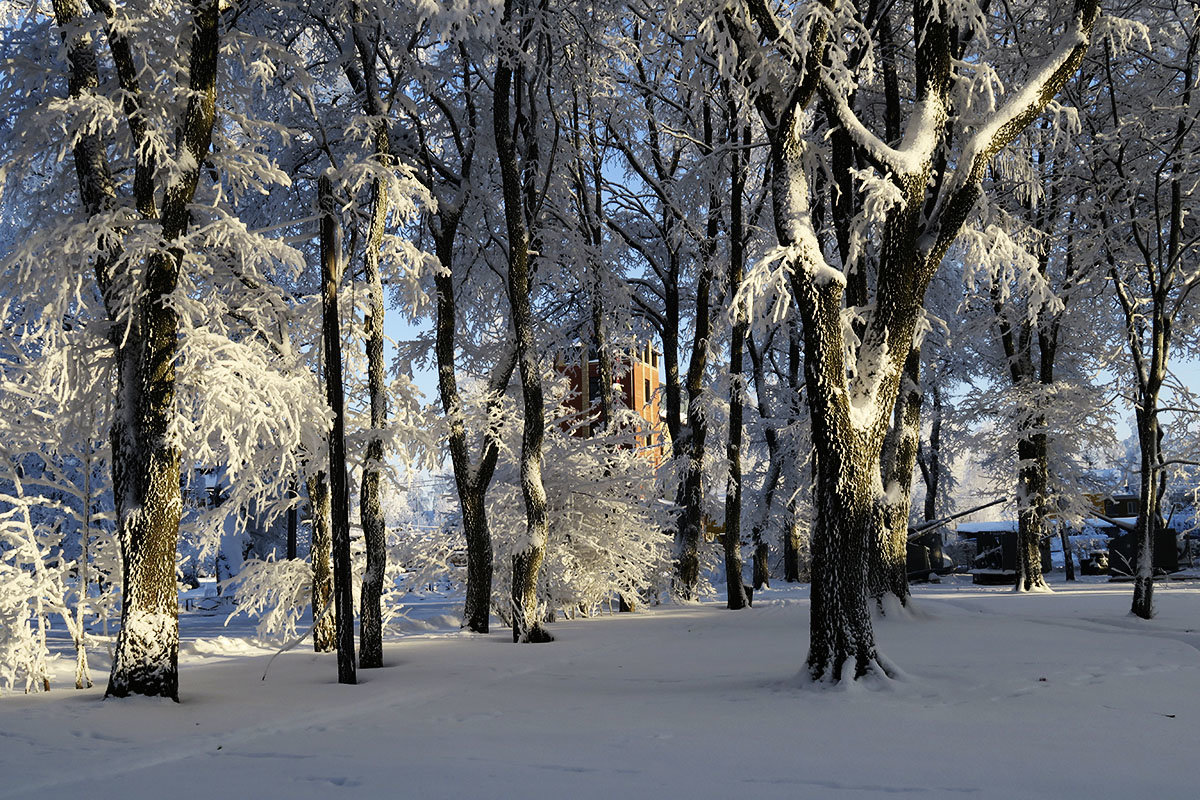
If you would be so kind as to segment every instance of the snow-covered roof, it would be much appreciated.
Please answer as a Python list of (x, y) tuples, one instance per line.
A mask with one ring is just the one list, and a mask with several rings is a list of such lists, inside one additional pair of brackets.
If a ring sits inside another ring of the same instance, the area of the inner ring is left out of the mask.
[(1103, 519), (1093, 518), (1083, 520), (1085, 526), (1096, 528), (1115, 528), (1120, 527), (1113, 523), (1122, 523), (1130, 525), (1135, 525), (1137, 521), (1137, 517), (1111, 517), (1112, 522)]
[(959, 535), (968, 535), (982, 533), (989, 533), (1010, 532), (1018, 530), (1018, 522), (1015, 520), (999, 520), (982, 522), (960, 523), (956, 526), (956, 530)]

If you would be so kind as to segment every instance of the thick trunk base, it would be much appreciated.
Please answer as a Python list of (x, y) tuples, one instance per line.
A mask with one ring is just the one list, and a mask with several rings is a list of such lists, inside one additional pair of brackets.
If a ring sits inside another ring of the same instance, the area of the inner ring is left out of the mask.
[(1153, 618), (1155, 614), (1153, 599), (1153, 581), (1151, 577), (1137, 576), (1134, 583), (1134, 591), (1131, 612), (1142, 619), (1148, 620)]
[(537, 586), (537, 578), (544, 555), (542, 549), (536, 546), (512, 556), (513, 574), (513, 617), (512, 634), (514, 643), (544, 643), (553, 641), (555, 637), (543, 628), (543, 619), (538, 617)]
[(756, 591), (765, 587), (769, 589), (769, 549), (767, 543), (758, 543), (755, 548), (753, 566), (753, 587)]
[(464, 513), (464, 532), (467, 543), (467, 583), (463, 627), (472, 632), (485, 634), (489, 632), (493, 571), (493, 552), (489, 531), (487, 526), (482, 498), (462, 497), (460, 492), (460, 500)]
[(784, 552), (784, 581), (790, 583), (802, 582), (803, 578), (803, 573), (800, 554), (800, 538), (793, 525), (788, 527), (783, 536)]
[[(359, 668), (379, 668), (383, 666), (382, 594), (386, 568), (386, 530), (382, 507), (382, 477), (378, 469), (372, 466), (364, 469), (361, 486), (360, 514), (366, 551), (366, 563), (360, 590), (359, 607)], [(382, 443), (377, 439), (368, 444), (367, 459), (372, 464), (381, 463), (383, 456)]]

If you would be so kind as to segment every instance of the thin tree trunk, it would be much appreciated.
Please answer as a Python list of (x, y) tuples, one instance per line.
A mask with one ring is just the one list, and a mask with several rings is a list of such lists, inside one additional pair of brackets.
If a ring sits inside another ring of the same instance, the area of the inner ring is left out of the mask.
[[(514, 550), (512, 557), (513, 642), (551, 642), (554, 637), (544, 630), (538, 610), (538, 584), (548, 531), (547, 499), (542, 479), (542, 452), (545, 426), (543, 392), (535, 341), (531, 299), (532, 286), (528, 231), (525, 224), (525, 207), (516, 141), (510, 116), (513, 85), (512, 52), (502, 52), (498, 59), (494, 84), (493, 122), (501, 174), (508, 243), (508, 288), (521, 382), (524, 411), (520, 471), (527, 523), (525, 539)], [(514, 16), (514, 0), (505, 0), (502, 26), (509, 27)], [(520, 116), (525, 110), (518, 105), (517, 112)]]
[(766, 542), (759, 541), (755, 546), (753, 560), (753, 587), (756, 591), (765, 587), (769, 589), (769, 548)]
[(493, 571), (493, 550), (486, 518), (485, 499), (482, 492), (469, 490), (460, 494), (460, 498), (465, 537), (468, 545), (467, 572), (467, 585), (464, 615), (464, 626), (474, 633), (488, 633)]
[(90, 577), (90, 538), (92, 526), (92, 479), (94, 452), (92, 434), (95, 422), (93, 410), (89, 405), (87, 436), (87, 453), (83, 460), (84, 474), (82, 519), (81, 524), (81, 552), (78, 569), (79, 593), (76, 609), (73, 636), (77, 655), (76, 664), (76, 689), (92, 688), (93, 684), (87, 659), (86, 611), (88, 604), (88, 597)]
[[(742, 490), (741, 454), (743, 434), (743, 400), (745, 392), (743, 369), (743, 347), (748, 327), (748, 317), (740, 307), (735, 309), (730, 345), (730, 367), (729, 431), (727, 445), (728, 478), (726, 495), (724, 548), (728, 609), (735, 610), (749, 606), (742, 577), (741, 538)], [(741, 150), (735, 147), (731, 154), (730, 263), (728, 278), (728, 295), (735, 303), (744, 275), (744, 248), (743, 191), (745, 180)], [(732, 99), (729, 104), (730, 141), (740, 144), (740, 111)], [(756, 545), (755, 556), (755, 589), (760, 585), (758, 570), (759, 549)]]
[(333, 575), (330, 498), (326, 472), (322, 470), (308, 477), (306, 481), (309, 499), (311, 532), (310, 553), (312, 576), (312, 596), (311, 605), (314, 622), (313, 643), (315, 652), (334, 652), (336, 648), (336, 612), (327, 611), (333, 601)]
[[(486, 493), (493, 475), (499, 452), (494, 430), (488, 425), (483, 434), (484, 446), (477, 465), (472, 464), (461, 400), (456, 379), (455, 348), (456, 305), (453, 277), (453, 240), (459, 221), (458, 213), (450, 212), (443, 217), (435, 238), (435, 244), (442, 271), (434, 277), (437, 294), (436, 348), (440, 399), (448, 424), (448, 442), (467, 546), (467, 585), (464, 610), (463, 626), (474, 633), (487, 633), (489, 629), (493, 573), (493, 549), (486, 514)], [(510, 348), (502, 358), (489, 385), (487, 406), (490, 413), (506, 389), (516, 365), (515, 350)]]
[(760, 505), (752, 525), (751, 540), (754, 545), (754, 590), (769, 586), (769, 549), (764, 538), (764, 533), (769, 525), (776, 492), (780, 484), (783, 470), (782, 453), (775, 417), (765, 376), (764, 354), (756, 345), (753, 336), (748, 332), (745, 341), (751, 360), (759, 412), (766, 438), (769, 465), (763, 484)]
[(941, 477), (941, 429), (943, 418), (943, 405), (941, 389), (936, 380), (931, 383), (929, 391), (932, 399), (932, 412), (930, 422), (929, 447), (918, 449), (918, 461), (926, 490), (924, 502), (924, 521), (929, 522), (936, 519), (936, 506)]
[(298, 509), (297, 504), (298, 496), (295, 475), (289, 479), (287, 494), (291, 502), (286, 517), (286, 533), (287, 537), (286, 548), (286, 556), (289, 561), (297, 559), (298, 521)]
[(1156, 396), (1138, 412), (1138, 431), (1141, 454), (1141, 470), (1139, 491), (1141, 502), (1136, 528), (1137, 548), (1137, 565), (1134, 577), (1134, 588), (1131, 612), (1142, 619), (1151, 619), (1155, 615), (1153, 573), (1153, 559), (1155, 539), (1159, 523), (1158, 465), (1160, 460), (1160, 445)]
[(1044, 431), (1021, 437), (1017, 444), (1018, 458), (1021, 465), (1018, 471), (1018, 546), (1015, 591), (1038, 591), (1048, 589), (1042, 571), (1040, 544), (1044, 532), (1045, 509), (1048, 478), (1046, 459), (1046, 437)]
[[(710, 300), (720, 224), (720, 197), (714, 185), (710, 190), (705, 236), (701, 249), (701, 270), (697, 283), (694, 330), (686, 382), (688, 402), (687, 419), (681, 443), (683, 455), (686, 459), (682, 490), (682, 506), (677, 537), (677, 563), (678, 591), (681, 598), (690, 601), (698, 599), (700, 558), (699, 552), (704, 522), (704, 454), (708, 427), (703, 405), (705, 385), (704, 374), (707, 367), (711, 329)], [(703, 107), (704, 152), (712, 155), (714, 139), (710, 108), (707, 103)]]
[[(381, 180), (375, 180), (372, 189), (372, 209), (364, 257), (364, 279), (368, 287), (370, 309), (365, 321), (371, 430), (367, 445), (361, 480), (360, 513), (366, 552), (366, 564), (360, 592), (359, 666), (363, 668), (377, 668), (383, 666), (381, 598), (386, 570), (386, 527), (382, 504), (383, 475), (385, 455), (382, 432), (386, 429), (388, 417), (384, 360), (384, 298), (379, 266), (380, 251), (388, 209), (387, 185)], [(389, 162), (387, 137), (385, 129), (376, 135), (376, 155), (385, 165)]]
[(1058, 527), (1059, 531), (1060, 541), (1064, 556), (1065, 576), (1065, 580), (1069, 582), (1076, 580), (1073, 555), (1067, 527), (1060, 524)]
[[(798, 512), (798, 477), (793, 466), (793, 477), (797, 479), (795, 485), (784, 484), (790, 488), (786, 523), (783, 535), (784, 567), (785, 581), (792, 583), (801, 581), (802, 577), (799, 528), (801, 524)], [(801, 374), (803, 369), (800, 333), (797, 324), (794, 320), (789, 322), (788, 384), (792, 399), (789, 410), (791, 420), (795, 421), (800, 415)], [(812, 478), (816, 478), (815, 461)]]
[(340, 323), (338, 305), (338, 288), (342, 274), (342, 259), (339, 224), (331, 182), (327, 175), (322, 175), (318, 183), (318, 203), (321, 214), (321, 235), (323, 338), (325, 353), (324, 365), (327, 402), (333, 414), (333, 423), (328, 440), (331, 537), (339, 683), (354, 684), (356, 680), (352, 578), (349, 527), (349, 503), (346, 468)]

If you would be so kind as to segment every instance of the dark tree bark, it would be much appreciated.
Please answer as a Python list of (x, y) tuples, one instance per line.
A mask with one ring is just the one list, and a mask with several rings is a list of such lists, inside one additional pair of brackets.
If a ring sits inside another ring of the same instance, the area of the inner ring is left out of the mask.
[[(654, 85), (662, 76), (652, 76), (646, 62), (639, 60), (635, 65), (640, 84), (645, 128), (644, 159), (633, 147), (628, 137), (615, 132), (610, 141), (656, 196), (658, 216), (647, 215), (647, 221), (654, 228), (657, 240), (653, 247), (612, 219), (605, 224), (644, 258), (654, 279), (638, 279), (631, 282), (640, 292), (634, 296), (636, 310), (659, 332), (663, 346), (665, 416), (672, 456), (681, 477), (675, 501), (680, 510), (674, 529), (675, 561), (674, 592), (682, 599), (695, 600), (699, 579), (699, 552), (704, 518), (702, 453), (707, 431), (702, 412), (703, 377), (708, 364), (709, 317), (717, 237), (719, 233), (720, 194), (710, 193), (708, 216), (704, 231), (696, 231), (686, 221), (692, 213), (673, 192), (681, 177), (685, 145), (680, 138), (664, 135), (661, 113), (672, 104), (660, 104)], [(695, 293), (695, 325), (684, 377), (681, 355), (683, 332), (685, 252), (680, 243), (690, 238), (699, 244), (701, 265)], [(702, 154), (711, 155), (713, 147), (711, 118), (704, 123), (708, 137), (697, 144)], [(690, 80), (680, 75), (671, 74), (671, 79)]]
[[(158, 221), (166, 248), (146, 257), (141, 275), (113, 275), (121, 256), (120, 242), (108, 241), (109, 252), (94, 263), (97, 287), (113, 324), (112, 343), (117, 353), (117, 396), (111, 433), (113, 485), (123, 569), (121, 621), (106, 696), (151, 695), (178, 699), (178, 633), (175, 558), (182, 501), (180, 489), (180, 455), (170, 432), (174, 412), (175, 372), (179, 318), (168, 297), (176, 290), (185, 253), (176, 243), (188, 232), (189, 210), (210, 145), (216, 114), (216, 89), (219, 40), (219, 15), (216, 0), (195, 0), (191, 5), (190, 51), (188, 57), (189, 98), (178, 124), (181, 167), (169, 176), (162, 194), (161, 218), (156, 194), (154, 154), (142, 147), (147, 135), (140, 88), (130, 46), (111, 4), (98, 0), (93, 6), (105, 19), (106, 38), (123, 94), (122, 109), (138, 152), (134, 172), (134, 204), (143, 221)], [(75, 99), (95, 94), (100, 83), (95, 46), (89, 26), (82, 24), (83, 4), (77, 0), (57, 0), (52, 4), (67, 49), (69, 95)], [(93, 217), (112, 208), (117, 194), (100, 132), (84, 130), (72, 146), (84, 212)], [(132, 313), (126, 313), (117, 292), (136, 292)]]
[[(792, 487), (789, 497), (787, 513), (787, 522), (783, 534), (784, 568), (786, 582), (798, 582), (802, 580), (803, 569), (801, 563), (800, 532), (801, 521), (798, 511), (798, 487)], [(801, 340), (801, 335), (794, 317), (789, 323), (788, 374), (788, 388), (793, 399), (789, 406), (790, 420), (799, 419), (802, 412), (800, 399), (803, 385), (802, 378), (803, 370)], [(815, 457), (812, 473), (816, 480)], [(799, 477), (794, 468), (793, 473), (798, 482)]]
[(322, 470), (308, 476), (306, 482), (309, 499), (311, 534), (310, 559), (312, 574), (312, 611), (314, 622), (313, 637), (314, 651), (319, 652), (334, 652), (337, 646), (336, 633), (336, 613), (330, 607), (333, 602), (333, 575), (330, 498), (326, 472)]
[[(527, 130), (528, 117), (522, 75), (514, 82), (514, 66), (518, 58), (514, 47), (502, 46), (495, 71), (493, 120), (503, 191), (503, 201), (508, 239), (508, 290), (522, 391), (524, 417), (520, 466), (522, 492), (526, 509), (526, 539), (522, 546), (515, 549), (512, 558), (512, 590), (513, 642), (531, 643), (552, 641), (553, 637), (542, 626), (538, 613), (538, 579), (544, 555), (548, 529), (547, 499), (542, 479), (542, 466), (545, 419), (543, 393), (532, 311), (532, 275), (526, 201), (512, 116), (514, 109), (521, 128)], [(516, 0), (505, 0), (502, 28), (509, 28), (514, 20)], [(521, 42), (527, 38), (529, 21), (521, 19)], [(515, 110), (513, 101), (514, 85), (516, 89)]]
[(298, 496), (295, 477), (293, 476), (288, 483), (287, 495), (292, 504), (288, 509), (286, 516), (286, 556), (289, 561), (297, 559), (298, 519)]
[[(366, 563), (360, 591), (359, 667), (376, 668), (383, 665), (381, 596), (386, 572), (386, 528), (382, 506), (383, 479), (385, 456), (382, 432), (387, 426), (386, 380), (383, 353), (385, 311), (379, 259), (389, 208), (388, 177), (377, 177), (372, 181), (370, 213), (363, 256), (363, 278), (367, 288), (369, 309), (364, 321), (370, 408), (370, 428), (362, 471), (360, 494), (360, 514), (366, 554)], [(381, 51), (376, 35), (378, 28), (367, 16), (358, 2), (351, 2), (351, 25), (346, 37), (357, 53), (361, 71), (356, 70), (348, 58), (343, 64), (348, 80), (360, 98), (363, 112), (374, 118), (372, 142), (373, 155), (383, 170), (393, 165), (387, 116), (390, 109), (381, 92), (377, 69)]]
[[(791, 75), (782, 87), (770, 81), (754, 97), (770, 141), (773, 208), (778, 243), (788, 250), (793, 295), (804, 329), (806, 386), (816, 460), (815, 503), (816, 520), (812, 545), (813, 583), (807, 668), (812, 680), (833, 680), (889, 672), (876, 650), (866, 598), (867, 546), (878, 519), (880, 457), (928, 284), (982, 192), (982, 181), (991, 159), (1039, 114), (1080, 64), (1098, 14), (1096, 0), (1078, 0), (1062, 49), (1033, 72), (1033, 85), (1014, 94), (995, 112), (1001, 124), (976, 130), (954, 169), (953, 181), (934, 201), (928, 194), (940, 144), (952, 138), (948, 108), (953, 53), (946, 9), (931, 0), (916, 1), (912, 26), (923, 33), (914, 42), (916, 101), (899, 152), (880, 140), (866, 128), (822, 74), (829, 31), (824, 16), (807, 23), (804, 46), (800, 48), (768, 4), (753, 0), (746, 5), (757, 32), (746, 28), (745, 19), (728, 12), (723, 18), (750, 74), (757, 73), (761, 41)], [(899, 198), (886, 219), (878, 270), (856, 345), (848, 348), (841, 316), (849, 288), (846, 274), (828, 265), (815, 229), (800, 118), (817, 91), (855, 141), (857, 154), (890, 176)]]
[[(1018, 464), (1017, 477), (1018, 547), (1016, 579), (1014, 589), (1018, 591), (1036, 591), (1048, 589), (1041, 570), (1040, 542), (1045, 530), (1049, 479), (1048, 454), (1044, 414), (1035, 410), (1022, 415), (1018, 432), (1017, 451)], [(1001, 343), (1008, 362), (1010, 378), (1015, 387), (1028, 387), (1037, 382), (1032, 350), (1034, 338), (1033, 325), (1024, 314), (1015, 330), (999, 300), (994, 300), (993, 305)]]
[[(364, 279), (368, 288), (370, 310), (365, 319), (371, 430), (367, 445), (361, 480), (360, 513), (366, 551), (366, 566), (362, 581), (360, 599), (360, 642), (359, 663), (362, 668), (375, 668), (383, 666), (381, 597), (386, 570), (386, 528), (382, 504), (383, 475), (385, 455), (382, 434), (388, 419), (384, 357), (384, 300), (379, 265), (380, 250), (388, 209), (387, 188), (382, 180), (375, 180), (372, 190), (372, 208), (364, 257)], [(387, 164), (389, 160), (386, 130), (376, 133), (376, 155)]]
[[(1179, 85), (1173, 107), (1178, 114), (1172, 133), (1163, 141), (1145, 140), (1137, 144), (1152, 153), (1153, 188), (1146, 185), (1150, 179), (1132, 172), (1126, 158), (1132, 159), (1124, 143), (1113, 162), (1117, 178), (1128, 186), (1120, 196), (1126, 206), (1127, 220), (1121, 229), (1137, 250), (1128, 268), (1116, 261), (1112, 247), (1106, 248), (1110, 279), (1124, 318), (1126, 346), (1131, 358), (1135, 382), (1135, 414), (1140, 454), (1139, 513), (1136, 525), (1138, 548), (1131, 612), (1145, 620), (1155, 616), (1153, 574), (1154, 541), (1165, 526), (1161, 506), (1166, 487), (1167, 465), (1162, 446), (1161, 394), (1168, 375), (1168, 365), (1177, 319), (1194, 301), (1192, 294), (1198, 284), (1189, 271), (1198, 239), (1186, 231), (1188, 189), (1185, 179), (1191, 168), (1188, 138), (1200, 114), (1194, 107), (1193, 94), (1200, 57), (1200, 29), (1191, 10), (1190, 23), (1186, 47), (1176, 54), (1182, 61), (1170, 68), (1170, 81)], [(1126, 127), (1120, 117), (1111, 51), (1106, 46), (1105, 65), (1114, 126), (1118, 130)], [(1106, 231), (1110, 227), (1104, 212), (1100, 219)]]
[[(493, 573), (493, 548), (486, 513), (486, 494), (492, 480), (499, 453), (495, 428), (488, 422), (480, 434), (482, 444), (475, 458), (457, 378), (456, 357), (458, 317), (457, 284), (463, 282), (469, 269), (463, 269), (455, 259), (455, 245), (471, 191), (474, 156), (479, 124), (472, 84), (472, 65), (464, 46), (458, 48), (465, 120), (450, 112), (451, 105), (436, 97), (433, 104), (442, 110), (459, 157), (458, 175), (446, 175), (447, 163), (423, 148), (418, 155), (423, 181), (437, 197), (437, 209), (429, 215), (429, 228), (441, 269), (435, 276), (436, 302), (435, 344), (439, 397), (448, 425), (448, 445), (463, 524), (467, 558), (467, 584), (462, 626), (473, 633), (489, 632)], [(507, 343), (488, 382), (485, 419), (492, 418), (516, 368), (515, 344)]]
[(941, 387), (936, 380), (931, 382), (928, 391), (932, 401), (932, 412), (930, 416), (930, 433), (927, 447), (918, 446), (918, 462), (925, 487), (925, 494), (923, 514), (925, 522), (937, 520), (936, 511), (937, 498), (941, 482), (941, 429), (943, 421), (943, 404)]
[(327, 402), (333, 414), (333, 424), (329, 436), (329, 473), (331, 536), (333, 564), (333, 588), (336, 619), (336, 640), (338, 659), (338, 682), (345, 684), (356, 684), (356, 671), (349, 521), (349, 503), (345, 454), (344, 411), (340, 326), (338, 306), (338, 290), (343, 270), (339, 223), (331, 181), (326, 174), (318, 180), (318, 204), (321, 215), (320, 234), (322, 277), (323, 340), (325, 352), (324, 370)]
[[(686, 460), (681, 491), (682, 506), (677, 533), (677, 591), (682, 599), (692, 601), (698, 599), (700, 557), (699, 550), (703, 535), (704, 517), (704, 456), (708, 427), (703, 405), (705, 389), (704, 375), (708, 364), (711, 329), (711, 295), (720, 226), (720, 195), (715, 178), (709, 194), (705, 235), (701, 248), (701, 270), (697, 282), (693, 336), (686, 380), (687, 401), (687, 422), (681, 429), (677, 447)], [(702, 154), (712, 157), (715, 141), (710, 106), (706, 102), (702, 108), (703, 137)], [(741, 587), (740, 576), (736, 583)]]
[(756, 591), (764, 587), (769, 588), (769, 582), (770, 578), (769, 569), (769, 548), (766, 542), (760, 542), (755, 545), (753, 560), (753, 587)]
[[(725, 526), (724, 547), (727, 593), (727, 607), (733, 611), (749, 605), (742, 577), (741, 541), (742, 487), (741, 453), (743, 436), (743, 400), (745, 392), (743, 369), (743, 350), (748, 328), (748, 317), (742, 309), (735, 309), (730, 345), (730, 366), (729, 432), (727, 442), (728, 477), (725, 506)], [(730, 298), (736, 298), (744, 277), (745, 245), (743, 197), (746, 178), (741, 148), (734, 146), (730, 158), (731, 190), (730, 229), (730, 260), (727, 291)], [(729, 140), (736, 145), (748, 144), (748, 134), (743, 138), (740, 110), (734, 100), (729, 102)], [(760, 558), (760, 550), (765, 551), (765, 544), (758, 542), (755, 551), (755, 589), (759, 588), (766, 579), (760, 575), (760, 569), (765, 570), (765, 553)]]
[(775, 494), (781, 482), (783, 467), (778, 430), (775, 426), (774, 411), (765, 377), (766, 373), (763, 353), (756, 344), (752, 335), (748, 331), (745, 341), (751, 360), (758, 406), (768, 450), (768, 470), (764, 478), (759, 509), (752, 524), (751, 539), (755, 547), (754, 558), (754, 590), (769, 584), (768, 548), (764, 535), (770, 520)]
[[(467, 547), (467, 584), (463, 625), (472, 632), (487, 633), (489, 629), (493, 571), (493, 549), (486, 513), (486, 493), (493, 476), (499, 453), (495, 430), (489, 426), (483, 433), (483, 450), (476, 464), (472, 460), (462, 402), (457, 383), (455, 363), (455, 338), (456, 308), (453, 265), (453, 242), (460, 215), (443, 216), (435, 238), (437, 254), (443, 269), (435, 278), (437, 297), (436, 349), (441, 403), (449, 425), (448, 441)], [(490, 412), (506, 389), (516, 366), (516, 351), (514, 346), (507, 350), (489, 383), (487, 405)]]
[(906, 555), (911, 503), (911, 491), (918, 443), (923, 395), (920, 386), (920, 348), (913, 347), (906, 362), (901, 389), (895, 408), (892, 426), (885, 439), (881, 457), (881, 473), (884, 496), (881, 506), (881, 523), (876, 530), (876, 540), (873, 545), (869, 576), (869, 592), (883, 610), (883, 597), (890, 594), (906, 605), (909, 598)]

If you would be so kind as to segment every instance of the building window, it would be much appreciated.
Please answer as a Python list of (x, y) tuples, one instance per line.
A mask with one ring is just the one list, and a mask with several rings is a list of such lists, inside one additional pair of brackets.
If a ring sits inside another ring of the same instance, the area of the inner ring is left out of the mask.
[(651, 380), (647, 377), (644, 381), (644, 401), (646, 404), (650, 404), (652, 400)]

